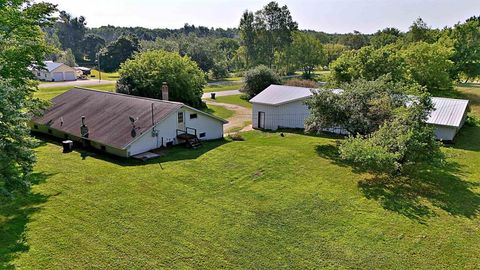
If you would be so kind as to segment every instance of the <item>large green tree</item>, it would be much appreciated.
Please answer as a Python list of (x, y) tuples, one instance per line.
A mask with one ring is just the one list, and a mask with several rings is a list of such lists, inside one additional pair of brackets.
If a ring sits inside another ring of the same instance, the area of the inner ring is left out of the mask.
[(458, 24), (450, 31), (450, 36), (453, 40), (454, 53), (453, 54), (452, 59), (454, 63), (454, 71), (453, 75), (459, 80), (463, 76), (465, 83), (480, 76), (480, 20), (473, 17), (464, 23)]
[(293, 35), (292, 51), (293, 61), (297, 67), (301, 68), (303, 72), (303, 77), (306, 79), (312, 79), (312, 74), (315, 68), (316, 67), (324, 63), (326, 59), (326, 55), (322, 45), (319, 40), (311, 35), (305, 33), (297, 32)]
[(82, 47), (82, 41), (84, 38), (86, 31), (86, 19), (82, 16), (78, 17), (74, 17), (66, 11), (60, 11), (59, 18), (55, 25), (55, 32), (62, 46), (61, 50), (71, 49), (77, 60), (79, 62), (83, 60)]
[(187, 56), (182, 57), (177, 53), (162, 51), (148, 51), (137, 54), (134, 58), (127, 61), (121, 65), (120, 74), (120, 78), (117, 84), (117, 92), (122, 93), (139, 96), (161, 99), (161, 90), (163, 82), (167, 82), (169, 87), (169, 99), (173, 101), (179, 101), (198, 108), (203, 106), (201, 99), (203, 92), (203, 88), (206, 83), (203, 72), (199, 69), (198, 65)]
[(132, 57), (134, 53), (139, 52), (140, 48), (138, 39), (134, 36), (130, 35), (126, 35), (120, 37), (115, 41), (111, 43), (106, 47), (99, 52), (99, 69), (106, 72), (112, 72), (117, 70), (123, 62)]
[[(293, 38), (293, 33), (298, 29), (298, 25), (293, 19), (287, 6), (280, 7), (277, 2), (272, 1), (263, 8), (254, 13), (247, 11), (242, 16), (239, 27), (241, 40), (246, 49), (248, 67), (260, 64), (264, 64), (272, 68), (275, 62), (276, 55), (284, 53), (292, 42)], [(287, 61), (279, 61), (284, 63)]]
[(52, 52), (47, 45), (41, 28), (51, 24), (53, 20), (52, 15), (56, 7), (47, 3), (36, 3), (24, 0), (25, 1), (0, 1), (0, 141), (0, 190), (11, 195), (14, 190), (26, 190), (29, 185), (28, 178), (35, 160), (34, 150), (35, 140), (30, 137), (30, 131), (27, 124), (30, 118), (30, 114), (37, 112), (44, 104), (32, 96), (37, 86), (31, 80), (33, 76), (29, 68), (33, 65), (42, 66), (46, 54)]
[(241, 91), (248, 95), (249, 97), (253, 97), (258, 94), (266, 88), (272, 84), (281, 84), (281, 80), (279, 76), (271, 69), (263, 65), (261, 65), (249, 70), (245, 75), (245, 84), (242, 88)]

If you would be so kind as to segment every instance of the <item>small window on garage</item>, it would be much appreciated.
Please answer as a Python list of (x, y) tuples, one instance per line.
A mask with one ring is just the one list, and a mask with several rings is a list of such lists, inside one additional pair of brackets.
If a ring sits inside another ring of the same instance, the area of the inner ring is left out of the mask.
[(202, 133), (201, 134), (200, 132), (199, 137), (202, 138), (206, 137), (206, 133), (204, 132)]
[(34, 129), (38, 129), (38, 125), (34, 125)]
[(106, 151), (106, 146), (102, 145), (101, 148), (102, 151)]
[(52, 130), (50, 129), (48, 129), (48, 133), (51, 134), (52, 134)]
[(191, 115), (190, 113), (190, 119), (194, 119), (198, 118), (198, 115), (196, 113), (192, 113)]

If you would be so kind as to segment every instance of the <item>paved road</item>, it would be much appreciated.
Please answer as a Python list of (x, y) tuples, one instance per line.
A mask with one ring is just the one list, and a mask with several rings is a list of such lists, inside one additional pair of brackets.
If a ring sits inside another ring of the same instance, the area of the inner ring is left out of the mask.
[(42, 88), (60, 87), (67, 86), (73, 86), (71, 87), (78, 86), (85, 86), (100, 85), (115, 84), (116, 82), (117, 81), (100, 80), (102, 81), (96, 80), (77, 80), (77, 81), (57, 82), (40, 83), (39, 87)]
[[(238, 90), (228, 90), (226, 91), (213, 92), (211, 93), (216, 93), (216, 96), (225, 96), (238, 95), (242, 93)], [(210, 98), (211, 97), (210, 92), (208, 93), (204, 93), (202, 97), (202, 99)]]

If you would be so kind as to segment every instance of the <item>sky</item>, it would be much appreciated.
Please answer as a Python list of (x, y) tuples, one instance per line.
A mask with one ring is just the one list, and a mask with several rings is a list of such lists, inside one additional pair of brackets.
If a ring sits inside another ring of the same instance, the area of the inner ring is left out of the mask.
[[(379, 29), (387, 27), (396, 27), (405, 32), (416, 18), (422, 17), (427, 24), (436, 28), (442, 28), (464, 20), (474, 15), (480, 16), (480, 0), (315, 0), (278, 0), (279, 5), (288, 5), (294, 20), (298, 22), (300, 29), (308, 29), (336, 33), (347, 33), (355, 30), (365, 33), (372, 33)], [(238, 27), (241, 15), (247, 9), (253, 11), (260, 9), (270, 1), (262, 0), (151, 0), (42, 0), (56, 4), (60, 10), (65, 10), (75, 16), (85, 16), (89, 27), (96, 27), (104, 25), (127, 26), (140, 26), (150, 28), (180, 28), (186, 23), (211, 27)]]

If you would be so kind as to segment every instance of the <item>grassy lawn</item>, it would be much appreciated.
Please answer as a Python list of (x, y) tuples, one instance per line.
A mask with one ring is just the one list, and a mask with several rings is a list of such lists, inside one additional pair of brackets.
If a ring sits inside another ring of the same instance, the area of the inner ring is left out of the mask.
[(252, 108), (252, 104), (246, 100), (242, 99), (241, 96), (243, 95), (232, 95), (230, 96), (220, 96), (215, 98), (217, 99), (213, 100), (213, 101), (221, 103), (225, 103), (237, 105), (242, 106), (248, 108)]
[(205, 111), (218, 117), (225, 119), (232, 117), (234, 114), (234, 112), (223, 107), (219, 106), (211, 105), (209, 104), (207, 109)]
[[(61, 87), (57, 87), (41, 88), (35, 93), (35, 97), (41, 98), (46, 100), (50, 100), (56, 96), (61, 94), (73, 88), (75, 88), (71, 86), (63, 86)], [(96, 85), (84, 86), (84, 88), (94, 89), (97, 90), (113, 92), (115, 89), (115, 85), (113, 84), (109, 84), (105, 85)]]
[[(101, 78), (102, 80), (106, 80), (117, 81), (119, 78), (119, 73), (117, 72), (108, 73), (104, 72), (101, 72)], [(90, 74), (89, 78), (93, 79), (98, 79), (99, 77), (99, 71), (94, 69), (91, 70), (91, 76)]]
[[(37, 148), (38, 156), (31, 194), (13, 201), (0, 203), (0, 268), (43, 269), (55, 268), (70, 269), (96, 268), (100, 269), (181, 268), (305, 269), (309, 268), (346, 269), (476, 269), (480, 264), (480, 127), (466, 126), (460, 133), (454, 146), (443, 149), (448, 158), (444, 166), (422, 165), (409, 177), (396, 182), (384, 181), (356, 171), (335, 159), (335, 138), (308, 136), (286, 132), (284, 138), (277, 133), (252, 131), (244, 134), (245, 142), (215, 141), (206, 143), (201, 149), (189, 150), (179, 147), (171, 149), (164, 158), (145, 163), (99, 155), (83, 155), (78, 152), (62, 154), (60, 145), (48, 142)], [(461, 88), (462, 93), (471, 95), (478, 101), (480, 91)], [(475, 100), (471, 111), (476, 114), (480, 106)]]
[(204, 88), (204, 93), (214, 92), (218, 92), (232, 90), (239, 90), (243, 85), (243, 83), (231, 83), (231, 84), (213, 85), (209, 85)]

